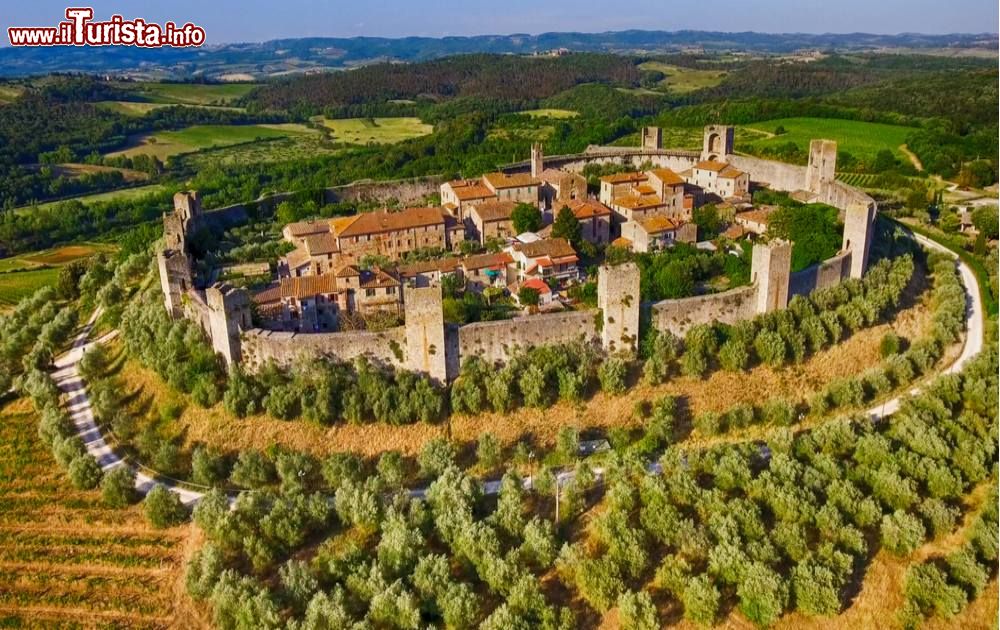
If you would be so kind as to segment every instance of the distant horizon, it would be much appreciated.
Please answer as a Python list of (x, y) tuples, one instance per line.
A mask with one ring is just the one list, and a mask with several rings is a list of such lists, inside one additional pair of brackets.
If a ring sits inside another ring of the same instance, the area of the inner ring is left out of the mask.
[(656, 0), (637, 0), (611, 11), (603, 0), (506, 0), (503, 12), (497, 12), (495, 3), (478, 0), (437, 0), (432, 3), (396, 0), (384, 0), (376, 5), (316, 0), (285, 0), (279, 5), (230, 0), (206, 3), (202, 0), (175, 0), (169, 4), (144, 0), (93, 0), (77, 3), (70, 0), (37, 0), (6, 8), (0, 22), (0, 44), (7, 46), (6, 28), (10, 26), (51, 26), (62, 20), (67, 6), (92, 6), (96, 19), (107, 19), (116, 12), (127, 19), (142, 18), (150, 22), (191, 22), (205, 28), (208, 46), (261, 43), (284, 39), (369, 37), (389, 39), (422, 38), (434, 39), (563, 33), (596, 34), (627, 31), (694, 32), (823, 35), (997, 35), (1000, 31), (1000, 8), (995, 0), (954, 0), (945, 8), (936, 0), (841, 0), (837, 3), (815, 0), (718, 0), (710, 5), (668, 5)]

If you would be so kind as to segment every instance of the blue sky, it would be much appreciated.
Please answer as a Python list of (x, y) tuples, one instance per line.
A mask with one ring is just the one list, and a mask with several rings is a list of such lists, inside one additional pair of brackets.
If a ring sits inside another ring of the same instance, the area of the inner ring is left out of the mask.
[[(207, 30), (209, 44), (313, 36), (431, 36), (585, 31), (592, 32), (638, 28), (652, 30), (697, 30), (832, 33), (856, 32), (901, 33), (997, 32), (998, 0), (747, 0), (715, 0), (708, 2), (685, 0), (628, 0), (619, 3), (606, 0), (433, 0), (357, 0), (351, 1), (293, 0), (245, 1), (227, 0), (90, 0), (68, 1), (70, 6), (92, 6), (100, 19), (117, 12), (128, 18), (141, 17), (150, 21), (194, 22)], [(68, 0), (4, 0), (6, 6), (0, 12), (0, 27), (53, 25), (61, 19)]]

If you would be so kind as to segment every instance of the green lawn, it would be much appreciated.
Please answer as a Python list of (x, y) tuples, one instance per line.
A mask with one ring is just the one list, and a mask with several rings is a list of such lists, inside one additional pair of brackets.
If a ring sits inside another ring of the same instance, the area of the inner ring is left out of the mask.
[(0, 311), (13, 306), (20, 300), (28, 296), (41, 287), (55, 284), (60, 267), (76, 260), (89, 257), (101, 252), (113, 251), (113, 247), (101, 244), (82, 243), (71, 245), (65, 245), (16, 257), (0, 259)]
[(433, 126), (422, 122), (419, 118), (409, 117), (329, 119), (320, 117), (315, 120), (332, 131), (334, 141), (343, 143), (364, 145), (372, 143), (377, 144), (391, 144), (417, 137), (427, 135), (433, 132)]
[[(129, 188), (74, 197), (71, 199), (86, 204), (107, 201), (118, 199), (133, 199), (149, 194), (159, 192), (167, 188), (162, 184), (151, 184), (147, 185)], [(67, 200), (60, 201), (52, 201), (38, 204), (37, 208), (48, 208)], [(29, 210), (34, 206), (24, 206), (17, 209), (18, 212)]]
[(683, 93), (718, 85), (726, 76), (726, 71), (714, 69), (708, 70), (676, 66), (656, 61), (647, 61), (639, 65), (640, 70), (659, 71), (666, 75), (666, 78), (659, 82), (660, 86), (674, 92)]
[(203, 149), (250, 142), (260, 139), (277, 138), (298, 134), (315, 134), (316, 132), (303, 125), (295, 124), (274, 124), (272, 125), (197, 125), (174, 131), (164, 131), (140, 135), (131, 139), (132, 147), (107, 154), (113, 156), (122, 155), (129, 156), (144, 154), (154, 155), (165, 161), (172, 155), (197, 151)]
[[(791, 142), (806, 152), (811, 139), (828, 139), (838, 141), (838, 151), (850, 153), (859, 159), (870, 160), (882, 149), (889, 149), (901, 161), (909, 161), (899, 148), (914, 128), (910, 127), (839, 119), (811, 118), (785, 118), (739, 126), (736, 133), (737, 150), (752, 153), (754, 147), (774, 146)], [(774, 137), (774, 131), (780, 126), (788, 132)]]
[(575, 117), (579, 115), (576, 111), (561, 109), (545, 108), (547, 109), (540, 109), (526, 110), (519, 113), (536, 118), (543, 118), (566, 119)]
[(171, 83), (142, 83), (138, 84), (124, 83), (118, 86), (130, 91), (152, 103), (199, 105), (228, 104), (240, 98), (255, 88), (257, 84), (247, 83), (203, 84)]

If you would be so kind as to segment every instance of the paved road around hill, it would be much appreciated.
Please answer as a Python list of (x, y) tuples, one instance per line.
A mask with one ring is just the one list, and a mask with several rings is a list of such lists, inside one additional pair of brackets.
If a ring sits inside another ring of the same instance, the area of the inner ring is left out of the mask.
[[(55, 361), (55, 370), (52, 375), (57, 385), (68, 397), (67, 408), (88, 451), (106, 471), (121, 465), (136, 466), (123, 460), (106, 442), (94, 419), (85, 385), (78, 371), (78, 363), (85, 353), (97, 344), (105, 343), (117, 335), (117, 331), (113, 331), (95, 340), (90, 340), (90, 334), (99, 313), (95, 312), (76, 338), (71, 350)], [(984, 343), (984, 313), (979, 286), (975, 275), (967, 265), (959, 260), (959, 269), (966, 296), (966, 337), (962, 351), (957, 360), (941, 373), (946, 374), (957, 373), (976, 355), (982, 350)], [(185, 504), (192, 505), (202, 498), (203, 493), (155, 478), (137, 468), (136, 475), (136, 487), (143, 495), (160, 482), (178, 495)], [(889, 416), (898, 411), (907, 396), (920, 392), (918, 387), (873, 407), (866, 412), (873, 420)], [(928, 238), (915, 234), (916, 240), (925, 247), (955, 256), (953, 252)], [(487, 495), (499, 492), (500, 480), (490, 480), (483, 483), (483, 490)], [(557, 482), (561, 487), (572, 479), (573, 471), (566, 471), (557, 475)], [(410, 496), (423, 497), (427, 488), (411, 489)], [(660, 473), (659, 463), (649, 464), (649, 470), (654, 473)], [(594, 468), (595, 476), (599, 478), (604, 473), (602, 468)]]

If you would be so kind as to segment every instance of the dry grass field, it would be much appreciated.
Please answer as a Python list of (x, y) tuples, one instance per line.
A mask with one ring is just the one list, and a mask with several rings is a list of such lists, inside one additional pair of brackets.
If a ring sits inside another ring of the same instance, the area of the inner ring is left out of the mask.
[(185, 599), (180, 581), (183, 555), (190, 551), (187, 544), (192, 528), (186, 526), (163, 531), (152, 530), (146, 523), (139, 505), (125, 510), (110, 509), (102, 503), (99, 491), (75, 491), (36, 434), (36, 416), (26, 399), (6, 402), (0, 410), (0, 627), (149, 628), (191, 627), (190, 619), (180, 620), (177, 611)]

